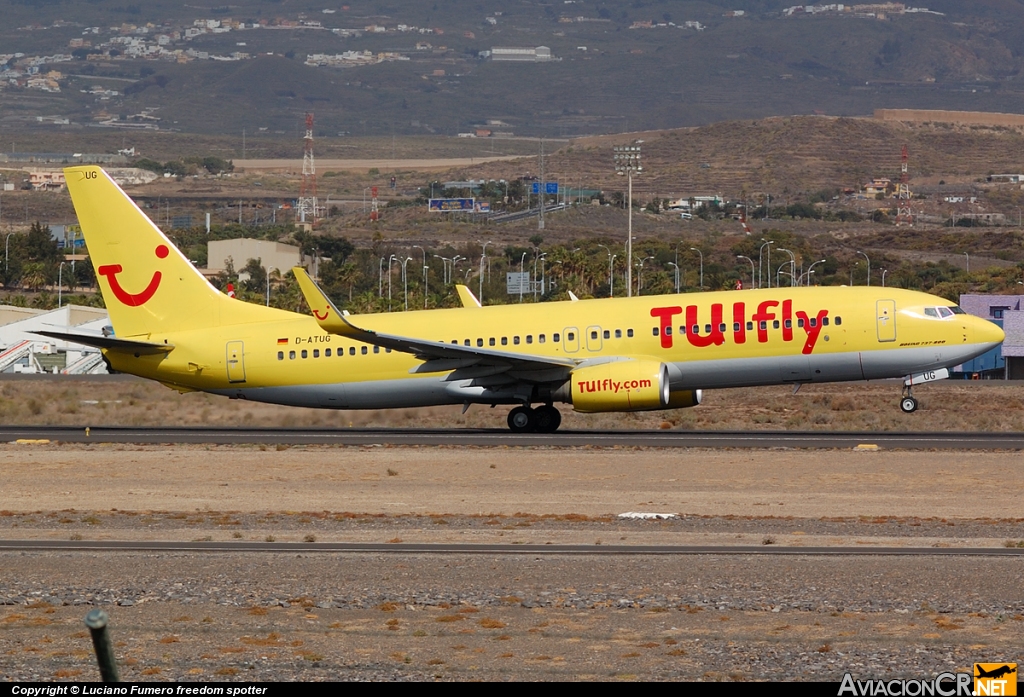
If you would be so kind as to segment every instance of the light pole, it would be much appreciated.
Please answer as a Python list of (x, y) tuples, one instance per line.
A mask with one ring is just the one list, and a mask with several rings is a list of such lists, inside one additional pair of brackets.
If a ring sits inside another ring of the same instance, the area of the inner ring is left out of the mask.
[(807, 286), (811, 285), (810, 284), (810, 276), (813, 272), (812, 270), (814, 266), (825, 262), (827, 260), (823, 259), (813, 263), (809, 266), (807, 271), (801, 276), (801, 280), (805, 274), (807, 277)]
[(16, 233), (10, 232), (12, 233), (7, 234), (5, 241), (5, 274), (8, 270), (9, 252), (9, 240), (11, 236)]
[(755, 269), (753, 260), (749, 257), (742, 255), (737, 255), (737, 259), (745, 259), (750, 263), (751, 267), (751, 289), (755, 289), (754, 278)]
[(789, 254), (791, 258), (791, 271), (790, 269), (791, 287), (795, 284), (795, 254), (791, 251), (787, 249), (782, 248), (778, 248), (779, 251), (785, 252)]
[(700, 256), (700, 290), (703, 291), (703, 256), (701, 250), (698, 249), (691, 246), (690, 251), (696, 251)]
[(626, 273), (627, 297), (631, 297), (632, 292), (631, 281), (632, 248), (632, 180), (634, 173), (642, 173), (641, 156), (641, 147), (637, 144), (626, 146), (617, 146), (613, 148), (616, 173), (620, 175), (626, 175), (628, 180), (628, 228), (626, 250), (626, 256), (629, 261)]
[(381, 298), (382, 296), (383, 272), (383, 264), (385, 260), (384, 257), (381, 257), (379, 263), (379, 276), (378, 297)]
[(407, 262), (413, 259), (411, 257), (407, 257), (401, 262), (402, 266), (402, 273), (404, 297), (404, 310), (408, 312), (408, 296), (407, 273)]
[(388, 260), (388, 306), (388, 312), (392, 311), (391, 310), (392, 296), (392, 267), (393, 261), (397, 259), (397, 255), (391, 254)]
[(673, 267), (674, 267), (675, 289), (675, 293), (678, 294), (680, 293), (680, 278), (679, 267), (677, 263), (671, 262), (667, 263)]
[(614, 281), (613, 274), (613, 270), (614, 262), (618, 255), (616, 254), (611, 256), (609, 264), (609, 277), (610, 293), (609, 297), (614, 297), (613, 293)]
[(58, 308), (62, 307), (62, 269), (66, 262), (60, 262), (59, 266), (58, 283)]
[(885, 278), (887, 273), (887, 269), (883, 269), (882, 280), (882, 286), (884, 289), (885, 285)]
[(786, 266), (790, 264), (790, 262), (784, 262), (777, 268), (776, 281), (776, 288), (780, 288), (780, 277), (782, 269)]
[(870, 281), (871, 271), (870, 260), (866, 254), (861, 251), (857, 251), (857, 254), (863, 255), (867, 262), (867, 286), (870, 286)]
[(537, 270), (537, 266), (538, 262), (546, 256), (546, 253), (541, 253), (535, 257), (533, 272), (531, 279), (531, 284), (533, 287), (533, 291), (534, 299), (536, 302), (537, 296), (537, 286), (536, 282)]
[(638, 285), (637, 292), (638, 296), (641, 295), (642, 289), (642, 271), (644, 263), (648, 260), (654, 259), (654, 256), (648, 256), (640, 261), (638, 266), (639, 270), (638, 277)]
[(525, 257), (528, 252), (523, 252), (521, 260), (520, 268), (519, 285), (519, 302), (522, 303), (523, 297), (523, 280)]
[(486, 254), (486, 246), (492, 243), (489, 241), (484, 243), (481, 256), (479, 274), (480, 274), (479, 285), (479, 301), (482, 305), (484, 300), (483, 293), (483, 287), (485, 266)]
[(266, 271), (266, 306), (270, 307), (269, 306), (270, 298), (270, 274), (274, 267), (268, 267)]
[(965, 252), (966, 262), (966, 271), (969, 275), (970, 271), (970, 262), (969, 253)]
[(774, 241), (768, 240), (763, 240), (764, 242), (759, 249), (758, 274), (758, 285), (762, 285), (763, 269), (763, 265), (762, 265), (764, 249), (767, 245), (768, 248), (768, 272), (767, 276), (769, 289), (770, 287), (770, 245), (774, 243)]
[(424, 248), (417, 245), (413, 245), (413, 248), (419, 248), (423, 254), (424, 293), (424, 309), (427, 309), (428, 285), (428, 274), (429, 268), (427, 264), (426, 252)]

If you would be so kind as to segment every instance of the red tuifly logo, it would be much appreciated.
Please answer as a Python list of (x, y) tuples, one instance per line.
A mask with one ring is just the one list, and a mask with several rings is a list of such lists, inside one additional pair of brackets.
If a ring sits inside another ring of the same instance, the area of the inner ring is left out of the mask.
[[(114, 295), (122, 304), (132, 307), (137, 307), (143, 305), (151, 299), (160, 285), (162, 275), (160, 271), (155, 271), (148, 285), (140, 293), (131, 293), (122, 288), (116, 276), (122, 271), (123, 267), (119, 264), (99, 266), (98, 270), (99, 274), (106, 277)], [(155, 254), (158, 258), (163, 259), (169, 255), (169, 248), (162, 244), (156, 247)]]

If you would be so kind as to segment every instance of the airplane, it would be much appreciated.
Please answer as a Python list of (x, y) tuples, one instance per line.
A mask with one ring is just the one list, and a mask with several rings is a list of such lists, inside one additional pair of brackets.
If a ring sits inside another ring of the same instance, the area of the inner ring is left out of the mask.
[(585, 413), (674, 409), (700, 405), (703, 390), (736, 387), (904, 378), (901, 408), (908, 413), (918, 408), (912, 386), (948, 376), (948, 369), (996, 347), (1005, 337), (1000, 328), (936, 296), (894, 288), (862, 287), (781, 288), (581, 300), (482, 307), (467, 287), (458, 288), (464, 307), (355, 316), (339, 310), (301, 267), (294, 271), (312, 315), (246, 303), (219, 292), (99, 166), (78, 166), (65, 169), (66, 179), (114, 331), (110, 336), (76, 331), (45, 331), (40, 334), (100, 348), (113, 370), (153, 379), (182, 392), (197, 391), (274, 404), (341, 409), (376, 409), (444, 405), (512, 405), (506, 421), (513, 432), (555, 432), (562, 421), (556, 402)]

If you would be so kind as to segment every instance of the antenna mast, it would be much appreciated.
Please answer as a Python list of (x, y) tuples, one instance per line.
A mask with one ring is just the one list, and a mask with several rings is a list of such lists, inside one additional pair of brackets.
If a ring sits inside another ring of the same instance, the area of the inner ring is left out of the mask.
[(298, 202), (299, 222), (314, 224), (318, 211), (317, 188), (314, 155), (313, 150), (313, 127), (314, 119), (312, 113), (306, 113), (305, 118), (306, 131), (304, 141), (304, 151), (301, 188)]

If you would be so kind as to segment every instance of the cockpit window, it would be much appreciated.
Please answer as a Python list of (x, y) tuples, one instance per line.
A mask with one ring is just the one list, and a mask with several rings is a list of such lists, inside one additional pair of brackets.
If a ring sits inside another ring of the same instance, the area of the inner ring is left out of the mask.
[(928, 308), (924, 308), (924, 312), (927, 317), (938, 318), (938, 312), (936, 308), (930, 307), (926, 307)]
[(926, 317), (935, 318), (942, 318), (944, 319), (953, 317), (956, 314), (965, 314), (963, 310), (957, 307), (938, 306), (940, 307), (927, 307), (923, 308), (924, 314)]
[(967, 314), (961, 307), (957, 306), (952, 306), (948, 308), (955, 314)]
[(954, 313), (947, 307), (939, 307), (938, 310), (940, 315), (944, 318), (948, 317), (952, 317)]

